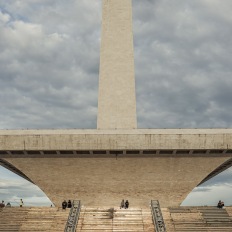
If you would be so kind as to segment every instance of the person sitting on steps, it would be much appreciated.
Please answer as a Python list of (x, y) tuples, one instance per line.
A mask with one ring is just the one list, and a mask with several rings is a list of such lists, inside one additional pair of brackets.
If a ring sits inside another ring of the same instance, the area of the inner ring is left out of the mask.
[(9, 201), (6, 205), (6, 207), (11, 207), (11, 205)]
[(222, 200), (221, 204), (222, 202), (222, 208), (224, 208), (224, 202)]
[(67, 203), (65, 199), (62, 203), (62, 209), (66, 209), (67, 207)]
[(129, 202), (130, 201), (126, 200), (125, 205), (125, 209), (128, 209), (129, 207)]
[(217, 207), (221, 209), (222, 208), (224, 207), (224, 201), (223, 203), (220, 199), (217, 205)]
[(67, 208), (71, 208), (72, 206), (71, 200), (68, 200)]

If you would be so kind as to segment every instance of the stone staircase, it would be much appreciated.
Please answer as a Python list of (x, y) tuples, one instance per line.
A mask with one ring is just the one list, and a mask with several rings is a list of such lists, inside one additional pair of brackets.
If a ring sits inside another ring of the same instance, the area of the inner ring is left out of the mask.
[[(198, 232), (196, 231), (205, 232), (224, 232), (228, 231), (232, 232), (232, 217), (227, 213), (226, 209), (219, 209), (215, 207), (180, 207), (176, 208), (170, 208), (169, 210), (170, 216), (169, 220), (166, 216), (166, 224), (171, 229), (166, 231), (170, 232)], [(172, 226), (169, 224), (173, 224)]]
[(30, 208), (28, 207), (9, 207), (4, 209), (0, 211), (0, 232), (12, 232), (16, 231), (29, 232), (35, 232), (33, 231), (40, 232), (63, 232), (65, 227), (69, 212), (69, 210), (62, 210), (58, 208), (33, 207)]
[(98, 208), (82, 207), (76, 232), (92, 231), (107, 232), (140, 232), (144, 231), (149, 232), (154, 232), (154, 226), (152, 220), (151, 212), (150, 208), (137, 208), (121, 209), (117, 207), (113, 208), (106, 208), (100, 207)]
[[(78, 223), (76, 232), (143, 232), (154, 232), (155, 230), (152, 220), (151, 211), (150, 207), (138, 208), (121, 209), (118, 207), (113, 208), (107, 207), (98, 207), (93, 208), (89, 207), (82, 207)], [(178, 207), (176, 208), (161, 208), (167, 231), (168, 232), (232, 232), (232, 206), (225, 209), (219, 209), (215, 207)], [(68, 218), (69, 210), (63, 210), (59, 208), (33, 207), (32, 208), (26, 207), (12, 207), (8, 208), (0, 209), (0, 232), (14, 232), (18, 231), (23, 232), (63, 232)]]

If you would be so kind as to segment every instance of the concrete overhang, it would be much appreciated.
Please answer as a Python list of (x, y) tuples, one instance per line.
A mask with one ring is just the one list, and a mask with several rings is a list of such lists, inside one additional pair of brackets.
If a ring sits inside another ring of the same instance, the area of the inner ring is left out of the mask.
[(163, 155), (167, 154), (172, 155), (182, 155), (186, 154), (195, 155), (200, 154), (211, 155), (209, 154), (226, 155), (232, 153), (232, 129), (146, 129), (124, 130), (86, 130), (69, 129), (65, 130), (0, 130), (0, 155), (12, 155), (23, 154), (28, 155), (37, 153), (38, 154), (65, 154), (63, 155), (69, 154), (69, 151), (74, 154), (95, 154), (110, 153), (115, 154), (115, 151), (125, 154), (150, 154)]

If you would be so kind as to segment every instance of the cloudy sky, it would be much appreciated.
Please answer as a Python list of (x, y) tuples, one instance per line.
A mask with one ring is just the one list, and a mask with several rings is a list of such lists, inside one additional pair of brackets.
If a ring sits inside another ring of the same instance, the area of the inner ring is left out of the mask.
[[(0, 129), (51, 128), (96, 128), (98, 84), (100, 41), (101, 25), (101, 1), (85, 0), (0, 0)], [(138, 128), (223, 128), (232, 127), (232, 121), (231, 117), (232, 107), (231, 101), (232, 97), (232, 63), (231, 59), (232, 49), (232, 0), (133, 0), (133, 11), (137, 108)], [(230, 169), (220, 178), (220, 190), (226, 186), (230, 190)], [(1, 189), (8, 185), (3, 181), (8, 175), (1, 167), (0, 171)], [(9, 176), (8, 186), (15, 186), (15, 179), (12, 183)], [(197, 189), (195, 195), (203, 191)], [(204, 187), (203, 192), (210, 191)]]

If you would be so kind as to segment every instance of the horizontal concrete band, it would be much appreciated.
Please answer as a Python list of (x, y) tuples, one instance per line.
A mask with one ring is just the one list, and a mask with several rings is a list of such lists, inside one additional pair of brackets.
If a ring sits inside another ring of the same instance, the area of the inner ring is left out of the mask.
[(83, 151), (92, 152), (123, 151), (127, 153), (149, 153), (151, 149), (151, 153), (164, 153), (172, 154), (185, 153), (189, 154), (194, 153), (222, 153), (222, 154), (231, 153), (232, 147), (232, 129), (162, 129), (152, 130), (146, 129), (148, 130), (0, 130), (0, 151), (33, 151), (52, 151), (52, 153), (67, 151)]

